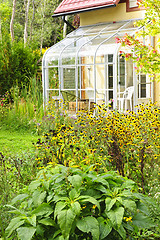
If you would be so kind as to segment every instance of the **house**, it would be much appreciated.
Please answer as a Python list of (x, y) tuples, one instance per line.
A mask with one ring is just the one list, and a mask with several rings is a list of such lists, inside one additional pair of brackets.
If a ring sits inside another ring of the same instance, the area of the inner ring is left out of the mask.
[[(113, 103), (113, 109), (117, 108), (134, 109), (134, 106), (141, 103), (146, 103), (151, 100), (160, 102), (160, 84), (149, 78), (149, 76), (142, 73), (136, 74), (135, 69), (135, 64), (130, 60), (126, 61), (121, 53), (122, 51), (130, 53), (130, 48), (122, 48), (120, 43), (116, 43), (116, 38), (122, 38), (125, 33), (129, 34), (133, 36), (140, 29), (134, 25), (135, 21), (144, 17), (145, 10), (138, 8), (137, 0), (63, 0), (54, 13), (55, 17), (63, 17), (66, 22), (65, 17), (70, 14), (75, 14), (79, 13), (80, 17), (80, 27), (69, 34), (64, 39), (47, 50), (43, 58), (43, 62), (42, 66), (43, 72), (43, 85), (44, 105), (46, 105), (50, 98), (61, 99), (67, 98), (72, 103), (76, 102), (74, 105), (77, 111), (81, 102), (89, 102), (89, 106), (93, 102), (100, 104), (104, 103), (106, 106), (111, 100)], [(131, 86), (133, 91), (128, 102), (127, 100), (123, 106), (122, 93)], [(155, 41), (152, 36), (147, 39), (143, 39), (145, 45), (150, 43), (154, 47)]]

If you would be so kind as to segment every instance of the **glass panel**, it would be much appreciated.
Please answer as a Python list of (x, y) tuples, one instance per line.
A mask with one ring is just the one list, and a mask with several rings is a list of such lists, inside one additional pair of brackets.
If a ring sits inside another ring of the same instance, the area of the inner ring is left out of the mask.
[(75, 89), (75, 68), (71, 68), (67, 67), (68, 68), (63, 68), (63, 88), (66, 89)]
[(108, 62), (113, 62), (113, 54), (109, 54), (108, 57)]
[(138, 6), (137, 1), (138, 0), (129, 0), (129, 8), (137, 7)]
[(108, 67), (108, 87), (109, 89), (113, 89), (113, 65), (109, 64)]
[(110, 24), (99, 24), (101, 25), (96, 25), (92, 27), (92, 28), (87, 31), (87, 35), (89, 32), (90, 34), (94, 33), (97, 34), (104, 29), (109, 27)]
[(115, 30), (113, 31), (117, 30), (125, 24), (125, 22), (115, 22), (117, 23), (112, 23), (112, 24), (107, 27), (109, 28), (104, 29), (103, 33), (104, 32), (112, 31)]
[(138, 87), (138, 98), (151, 98), (151, 84), (150, 79), (147, 75), (141, 74), (139, 74), (138, 78), (139, 82)]
[(91, 64), (92, 63), (93, 65), (94, 61), (95, 49), (97, 48), (97, 44), (96, 39), (98, 39), (98, 35), (97, 37), (93, 39), (93, 37), (89, 37), (85, 38), (85, 40), (82, 45), (82, 46), (79, 50), (78, 54), (79, 60), (81, 57), (85, 57), (83, 59), (83, 63), (87, 64)]
[(133, 85), (133, 63), (132, 59), (128, 59), (126, 62), (126, 87), (134, 86)]
[(74, 42), (73, 42), (63, 50), (62, 55), (61, 53), (62, 64), (67, 65), (71, 65), (75, 64), (75, 62), (76, 58), (75, 60), (78, 51), (83, 44), (88, 41), (88, 37), (82, 37), (84, 38), (79, 38)]
[(72, 90), (75, 89), (76, 89), (75, 86), (75, 68), (68, 67), (64, 67), (63, 70), (63, 80), (62, 89), (62, 93), (64, 100), (68, 102), (69, 101), (75, 101), (76, 99), (76, 90)]
[(58, 66), (58, 60), (61, 52), (63, 48), (73, 41), (75, 39), (65, 39), (56, 44), (48, 50), (44, 57), (45, 62), (45, 66)]
[(120, 92), (123, 92), (125, 89), (125, 57), (121, 55), (119, 55), (119, 82), (118, 83), (120, 87)]
[(58, 67), (56, 67), (48, 69), (48, 73), (49, 83), (49, 89), (59, 89), (59, 84), (58, 71)]
[(115, 39), (116, 34), (115, 36), (114, 34), (112, 38), (111, 35), (103, 35), (103, 37), (101, 41), (102, 42), (104, 42), (101, 45), (97, 46), (97, 49), (96, 56), (110, 55), (112, 55), (116, 53), (116, 50), (118, 46)]
[(55, 102), (56, 107), (59, 103), (59, 101), (57, 101), (53, 100), (54, 95), (55, 96), (59, 96), (59, 90), (50, 90), (49, 93), (49, 101), (53, 102), (51, 103)]
[(82, 26), (84, 27), (80, 27), (74, 31), (67, 35), (67, 37), (70, 37), (81, 36), (85, 34), (90, 31), (91, 28), (92, 30), (93, 26)]

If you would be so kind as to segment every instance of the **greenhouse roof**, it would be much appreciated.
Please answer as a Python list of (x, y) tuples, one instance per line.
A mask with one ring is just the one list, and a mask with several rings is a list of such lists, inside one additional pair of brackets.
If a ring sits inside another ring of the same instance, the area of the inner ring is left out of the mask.
[(45, 62), (44, 67), (47, 63), (47, 66), (54, 66), (63, 64), (64, 61), (68, 66), (68, 64), (75, 65), (79, 57), (92, 56), (99, 56), (110, 53), (115, 53), (118, 44), (116, 42), (116, 37), (123, 38), (125, 33), (131, 35), (139, 29), (134, 26), (135, 19), (126, 21), (107, 23), (98, 24), (87, 26), (79, 27), (78, 29), (67, 35), (67, 37), (58, 43), (53, 46), (45, 52), (44, 58)]
[(54, 16), (58, 16), (72, 14), (87, 11), (94, 10), (102, 8), (111, 7), (116, 6), (119, 2), (121, 0), (63, 0), (62, 2), (57, 8), (54, 12)]

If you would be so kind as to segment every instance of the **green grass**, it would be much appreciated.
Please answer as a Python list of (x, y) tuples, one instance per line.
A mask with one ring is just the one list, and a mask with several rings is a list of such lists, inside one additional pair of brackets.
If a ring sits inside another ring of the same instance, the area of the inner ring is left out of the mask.
[(29, 151), (33, 149), (34, 149), (34, 147), (32, 143), (34, 143), (37, 141), (38, 137), (37, 135), (34, 135), (30, 133), (26, 132), (22, 132), (14, 131), (16, 132), (9, 130), (2, 130), (1, 128), (0, 133), (0, 152), (4, 153), (13, 154), (20, 154), (20, 153)]

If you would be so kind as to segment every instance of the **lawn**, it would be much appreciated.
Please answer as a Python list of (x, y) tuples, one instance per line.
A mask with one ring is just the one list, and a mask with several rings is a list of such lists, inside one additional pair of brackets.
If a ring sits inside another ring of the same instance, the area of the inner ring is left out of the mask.
[(38, 138), (39, 137), (35, 135), (27, 132), (22, 132), (6, 130), (0, 130), (0, 152), (5, 153), (15, 154), (16, 153), (21, 154), (19, 153), (26, 152), (34, 148), (32, 143), (35, 143)]

